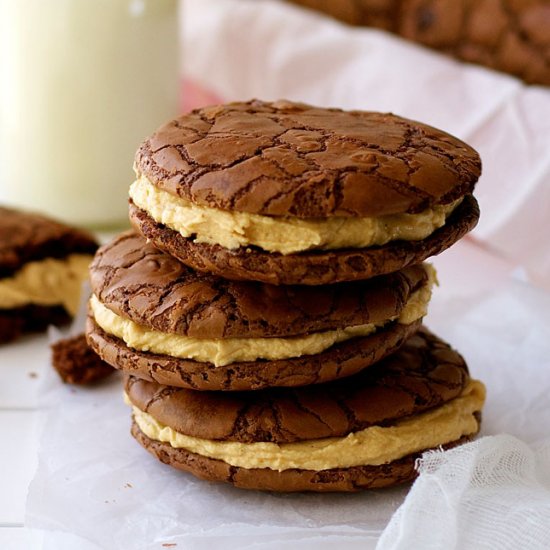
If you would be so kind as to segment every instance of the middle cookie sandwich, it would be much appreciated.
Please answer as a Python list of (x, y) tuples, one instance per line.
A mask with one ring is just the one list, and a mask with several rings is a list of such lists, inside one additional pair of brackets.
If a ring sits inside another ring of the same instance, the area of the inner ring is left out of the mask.
[(385, 276), (359, 282), (313, 287), (278, 287), (259, 283), (230, 281), (195, 272), (148, 243), (141, 237), (129, 232), (121, 235), (98, 251), (90, 270), (93, 293), (86, 335), (90, 345), (106, 362), (135, 376), (167, 385), (204, 390), (249, 390), (277, 386), (300, 386), (325, 382), (357, 373), (396, 350), (418, 328), (427, 309), (435, 276), (430, 265), (415, 265)]

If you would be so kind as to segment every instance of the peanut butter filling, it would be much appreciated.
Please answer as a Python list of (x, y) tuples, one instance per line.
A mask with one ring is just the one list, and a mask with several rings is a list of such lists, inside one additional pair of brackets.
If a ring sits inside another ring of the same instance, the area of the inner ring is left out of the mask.
[[(485, 400), (485, 387), (480, 381), (471, 380), (459, 396), (439, 407), (403, 420), (387, 427), (373, 426), (350, 434), (344, 437), (335, 437), (281, 444), (266, 442), (248, 443), (208, 440), (182, 434), (160, 423), (150, 415), (133, 406), (134, 419), (142, 432), (152, 440), (168, 443), (172, 446), (209, 458), (223, 461), (233, 466), (250, 469), (255, 468), (267, 468), (278, 471), (291, 469), (322, 470), (367, 465), (379, 465), (391, 462), (413, 453), (454, 441), (477, 432), (479, 426), (475, 414), (481, 410)], [(131, 405), (130, 400), (125, 396), (126, 402)]]
[(362, 248), (379, 245), (398, 240), (422, 240), (444, 225), (447, 218), (461, 201), (459, 200), (447, 205), (439, 205), (417, 214), (396, 214), (377, 217), (337, 217), (321, 218), (273, 217), (200, 206), (162, 190), (151, 183), (145, 176), (141, 175), (130, 187), (130, 196), (136, 206), (147, 212), (153, 219), (186, 237), (192, 237), (196, 243), (216, 244), (231, 249), (253, 245), (266, 251), (290, 254), (313, 249), (329, 250), (347, 248)]
[(46, 306), (62, 305), (72, 316), (76, 314), (79, 304), (82, 283), (88, 276), (88, 267), (92, 259), (92, 255), (80, 254), (73, 254), (61, 259), (50, 258), (25, 264), (15, 273), (10, 277), (0, 279), (0, 309), (11, 309), (25, 306), (31, 304)]
[(95, 321), (105, 332), (124, 341), (127, 346), (136, 350), (203, 362), (211, 363), (217, 366), (224, 366), (235, 362), (254, 361), (259, 359), (270, 360), (284, 359), (321, 353), (336, 344), (353, 338), (368, 336), (387, 323), (395, 320), (403, 324), (409, 324), (426, 315), (432, 288), (435, 281), (435, 271), (430, 265), (425, 265), (429, 278), (428, 282), (420, 289), (412, 293), (399, 316), (391, 318), (383, 322), (366, 324), (287, 338), (221, 338), (217, 339), (195, 338), (152, 330), (120, 316), (103, 305), (94, 294), (90, 302)]

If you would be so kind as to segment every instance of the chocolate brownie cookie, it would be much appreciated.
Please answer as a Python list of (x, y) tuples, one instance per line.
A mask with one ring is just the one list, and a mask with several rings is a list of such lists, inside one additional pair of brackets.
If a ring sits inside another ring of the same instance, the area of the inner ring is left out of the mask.
[(87, 233), (37, 214), (0, 207), (0, 343), (12, 340), (25, 332), (44, 330), (48, 324), (61, 324), (68, 321), (78, 306), (81, 284), (87, 277), (87, 267), (97, 247), (95, 239)]
[(88, 343), (107, 363), (145, 379), (169, 385), (205, 390), (236, 390), (257, 389), (269, 386), (293, 386), (324, 382), (353, 374), (375, 362), (394, 350), (417, 329), (426, 311), (435, 277), (432, 267), (423, 265), (412, 266), (391, 274), (365, 281), (313, 287), (301, 286), (276, 286), (253, 282), (231, 281), (196, 272), (144, 240), (141, 236), (128, 232), (119, 236), (99, 250), (90, 268), (93, 293), (87, 329)]
[(352, 377), (331, 383), (301, 388), (269, 389), (256, 392), (202, 392), (163, 386), (130, 376), (126, 380), (126, 396), (133, 409), (133, 434), (141, 444), (163, 462), (208, 480), (225, 481), (242, 488), (278, 491), (348, 491), (393, 485), (415, 477), (414, 459), (424, 450), (441, 446), (451, 446), (477, 433), (485, 393), (483, 384), (470, 378), (463, 358), (430, 332), (423, 329), (409, 339), (401, 349), (372, 367)]
[(318, 10), (350, 24), (381, 28), (413, 41), (454, 56), (465, 61), (476, 63), (514, 75), (529, 83), (550, 86), (550, 5), (548, 0), (531, 0), (527, 1), (505, 0), (342, 0), (336, 2), (329, 0), (289, 0), (294, 3)]
[(138, 178), (130, 188), (130, 217), (137, 230), (153, 243), (195, 269), (235, 280), (254, 280), (274, 284), (300, 284), (315, 285), (365, 279), (416, 264), (445, 249), (474, 227), (480, 214), (472, 192), (481, 170), (479, 155), (465, 143), (437, 129), (390, 114), (318, 108), (284, 101), (273, 103), (254, 101), (198, 109), (165, 125), (143, 143), (137, 152), (135, 166)]

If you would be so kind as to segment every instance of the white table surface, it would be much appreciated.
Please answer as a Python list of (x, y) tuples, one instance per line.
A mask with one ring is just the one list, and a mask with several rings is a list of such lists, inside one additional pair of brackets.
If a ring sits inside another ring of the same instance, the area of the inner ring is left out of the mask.
[[(41, 535), (24, 527), (26, 492), (37, 464), (38, 446), (38, 428), (40, 412), (38, 405), (38, 392), (41, 378), (50, 367), (44, 359), (47, 355), (47, 351), (36, 353), (38, 349), (46, 350), (47, 346), (47, 338), (44, 334), (25, 338), (15, 343), (0, 347), (0, 431), (2, 443), (0, 450), (0, 533), (0, 549), (5, 550), (33, 550), (41, 547)], [(44, 346), (35, 345), (39, 343)]]

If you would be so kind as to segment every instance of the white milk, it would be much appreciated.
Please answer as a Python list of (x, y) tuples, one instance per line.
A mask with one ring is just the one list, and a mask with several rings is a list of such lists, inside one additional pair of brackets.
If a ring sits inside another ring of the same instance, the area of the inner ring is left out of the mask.
[(177, 114), (179, 85), (178, 78), (177, 0), (0, 0), (0, 203), (43, 211), (70, 222), (96, 227), (121, 225), (127, 218), (127, 189), (132, 180), (133, 156), (140, 142), (160, 125)]

